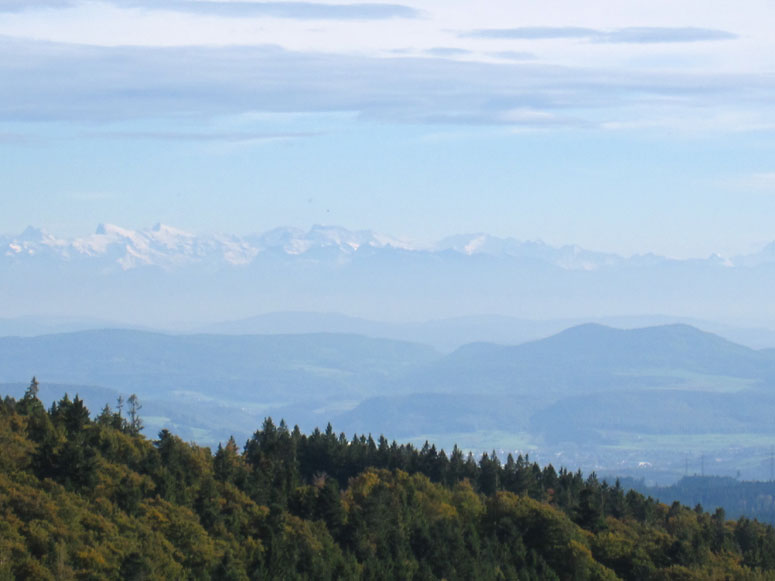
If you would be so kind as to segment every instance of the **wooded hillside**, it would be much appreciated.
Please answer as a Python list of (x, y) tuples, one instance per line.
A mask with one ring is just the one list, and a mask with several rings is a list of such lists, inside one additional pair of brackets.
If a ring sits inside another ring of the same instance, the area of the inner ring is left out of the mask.
[(748, 519), (728, 521), (721, 510), (711, 514), (674, 503), (672, 507), (577, 472), (539, 466), (523, 456), (501, 463), (495, 455), (466, 456), (456, 447), (448, 455), (431, 445), (418, 448), (368, 436), (345, 437), (329, 428), (306, 435), (268, 418), (242, 449), (233, 439), (215, 451), (187, 443), (165, 430), (153, 441), (141, 435), (141, 419), (126, 409), (114, 411), (107, 407), (93, 420), (80, 399), (64, 398), (45, 410), (32, 387), (22, 399), (0, 401), (0, 579), (569, 579), (775, 579), (775, 530)]

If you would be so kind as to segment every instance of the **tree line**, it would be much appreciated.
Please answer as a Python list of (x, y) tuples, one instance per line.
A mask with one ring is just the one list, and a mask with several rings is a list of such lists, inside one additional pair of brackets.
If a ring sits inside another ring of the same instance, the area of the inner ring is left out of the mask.
[(214, 451), (184, 441), (165, 429), (153, 441), (142, 435), (137, 398), (112, 410), (108, 405), (93, 419), (81, 400), (66, 396), (46, 409), (37, 397), (37, 385), (34, 381), (22, 399), (0, 399), (0, 579), (485, 579), (562, 580), (775, 579), (775, 530), (749, 519), (727, 520), (722, 509), (711, 514), (675, 503), (668, 505), (589, 475), (540, 465), (521, 455), (503, 462), (493, 453), (476, 458), (455, 447), (449, 454), (428, 443), (420, 447), (365, 435), (345, 436), (330, 427), (307, 434), (268, 418), (242, 447), (232, 438)]

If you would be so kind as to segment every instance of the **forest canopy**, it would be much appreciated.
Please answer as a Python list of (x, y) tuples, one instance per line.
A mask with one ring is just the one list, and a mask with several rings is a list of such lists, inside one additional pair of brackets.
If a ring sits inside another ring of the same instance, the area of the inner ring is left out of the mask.
[(538, 465), (522, 455), (502, 462), (495, 453), (475, 458), (455, 447), (448, 453), (427, 443), (421, 448), (364, 435), (348, 437), (329, 427), (306, 434), (269, 418), (241, 448), (233, 438), (214, 450), (187, 443), (165, 429), (153, 441), (143, 436), (137, 398), (113, 411), (108, 405), (94, 418), (79, 399), (65, 396), (46, 410), (38, 398), (34, 380), (23, 399), (0, 399), (0, 579), (543, 579), (775, 579), (775, 530), (749, 519), (727, 520), (723, 511), (663, 504), (634, 491), (574, 472)]

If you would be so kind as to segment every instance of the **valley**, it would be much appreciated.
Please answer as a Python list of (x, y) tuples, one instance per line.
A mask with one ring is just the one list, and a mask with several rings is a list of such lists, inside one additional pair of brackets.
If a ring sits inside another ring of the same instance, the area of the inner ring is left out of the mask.
[(137, 393), (142, 402), (146, 433), (152, 435), (163, 429), (173, 430), (185, 439), (212, 446), (233, 436), (244, 442), (267, 415), (310, 430), (331, 423), (338, 432), (376, 434), (421, 445), (426, 439), (448, 449), (455, 445), (474, 452), (529, 453), (534, 460), (617, 476), (630, 476), (664, 484), (675, 481), (705, 458), (705, 473), (754, 479), (768, 478), (770, 445), (775, 435), (775, 351), (749, 348), (687, 325), (668, 325), (627, 330), (586, 323), (543, 339), (512, 346), (487, 343), (471, 343), (446, 354), (424, 344), (338, 333), (251, 335), (177, 335), (131, 330), (100, 330), (29, 337), (0, 337), (0, 385), (13, 396), (22, 393), (32, 375), (39, 377), (44, 402), (77, 392), (94, 410), (115, 401), (119, 394)]

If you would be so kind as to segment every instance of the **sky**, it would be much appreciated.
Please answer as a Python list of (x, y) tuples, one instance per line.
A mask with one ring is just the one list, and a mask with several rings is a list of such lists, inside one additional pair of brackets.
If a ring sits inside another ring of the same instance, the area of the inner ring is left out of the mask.
[(0, 233), (15, 234), (32, 224), (64, 237), (89, 234), (101, 221), (139, 229), (161, 222), (194, 232), (258, 233), (279, 226), (341, 225), (426, 243), (456, 233), (479, 232), (626, 254), (653, 252), (678, 258), (750, 253), (775, 239), (775, 122), (775, 4), (769, 1), (508, 0), (411, 0), (399, 3), (277, 2), (182, 0), (0, 0)]

